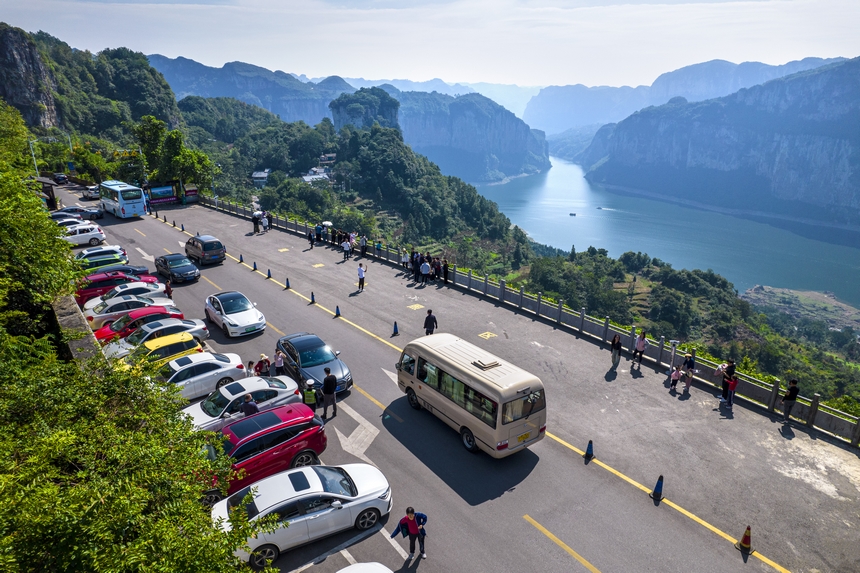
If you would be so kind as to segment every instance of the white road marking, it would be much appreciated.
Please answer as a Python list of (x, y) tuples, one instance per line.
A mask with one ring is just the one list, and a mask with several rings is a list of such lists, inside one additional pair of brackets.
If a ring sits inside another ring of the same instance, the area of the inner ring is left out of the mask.
[(382, 525), (378, 523), (375, 526), (365, 531), (360, 533), (354, 537), (340, 545), (320, 555), (304, 565), (291, 571), (290, 573), (300, 573), (317, 564), (321, 563), (330, 556), (343, 550), (359, 542), (380, 530), (382, 530)]
[(344, 549), (340, 551), (341, 555), (348, 561), (350, 565), (354, 565), (358, 563), (357, 562), (353, 556), (349, 553), (347, 549)]
[(148, 254), (140, 248), (136, 246), (136, 249), (141, 255), (143, 259), (149, 262), (154, 262), (154, 256)]
[(178, 241), (178, 243), (180, 247), (181, 250), (182, 248), (184, 253), (184, 248), (186, 243), (182, 241)]
[(399, 389), (397, 375), (395, 372), (387, 370), (383, 368), (382, 370), (391, 380), (394, 384), (396, 387), (397, 385)]
[(359, 425), (348, 438), (335, 427), (335, 433), (339, 440), (344, 451), (353, 455), (371, 465), (375, 465), (364, 453), (378, 434), (379, 430), (344, 402), (338, 403), (338, 408), (358, 422)]
[(400, 545), (394, 538), (390, 537), (389, 533), (383, 529), (379, 533), (384, 536), (395, 549), (404, 560), (408, 559), (408, 553)]

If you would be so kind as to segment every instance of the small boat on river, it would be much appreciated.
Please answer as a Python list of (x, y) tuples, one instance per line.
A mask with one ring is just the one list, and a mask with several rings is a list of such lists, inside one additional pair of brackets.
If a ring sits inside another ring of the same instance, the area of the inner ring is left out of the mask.
[(576, 216), (576, 213), (569, 213), (570, 216)]

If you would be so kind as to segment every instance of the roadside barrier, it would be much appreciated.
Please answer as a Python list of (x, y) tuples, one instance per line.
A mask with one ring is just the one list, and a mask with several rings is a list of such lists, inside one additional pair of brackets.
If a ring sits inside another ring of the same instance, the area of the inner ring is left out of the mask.
[(594, 458), (593, 449), (593, 444), (592, 440), (589, 440), (587, 446), (586, 451), (583, 457), (584, 457), (586, 461), (589, 461)]
[(745, 554), (750, 554), (754, 551), (751, 546), (751, 527), (748, 525), (741, 540), (735, 543), (735, 547), (740, 551)]
[(657, 481), (654, 490), (648, 495), (656, 502), (660, 502), (663, 498), (662, 494), (663, 486), (663, 475), (660, 475)]

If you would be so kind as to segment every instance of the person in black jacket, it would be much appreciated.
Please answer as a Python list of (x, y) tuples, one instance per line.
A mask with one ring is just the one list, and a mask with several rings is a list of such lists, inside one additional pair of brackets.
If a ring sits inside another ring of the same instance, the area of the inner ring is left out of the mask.
[(431, 309), (428, 309), (426, 318), (424, 322), (425, 335), (431, 335), (438, 326), (437, 320)]
[(333, 408), (333, 417), (337, 415), (336, 396), (337, 378), (331, 374), (331, 371), (329, 367), (325, 367), (324, 371), (326, 375), (323, 380), (322, 388), (323, 398), (323, 418), (327, 418), (327, 411), (330, 404)]
[(784, 416), (783, 423), (790, 423), (790, 414), (795, 404), (799, 393), (798, 382), (795, 378), (789, 381), (789, 387), (787, 392), (783, 397), (781, 401), (784, 408)]

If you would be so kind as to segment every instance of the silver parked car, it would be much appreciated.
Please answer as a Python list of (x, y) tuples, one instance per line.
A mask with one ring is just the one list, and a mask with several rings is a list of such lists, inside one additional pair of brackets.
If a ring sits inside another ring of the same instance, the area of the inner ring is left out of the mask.
[(84, 310), (84, 315), (93, 330), (97, 330), (106, 325), (136, 309), (152, 306), (174, 306), (173, 300), (168, 298), (152, 297), (153, 298), (128, 295), (122, 295), (101, 302), (92, 308)]
[(102, 350), (107, 358), (122, 358), (128, 355), (139, 345), (149, 340), (163, 336), (183, 332), (189, 332), (200, 343), (209, 337), (209, 330), (201, 319), (180, 319), (170, 318), (155, 321), (140, 326), (126, 338), (117, 340), (106, 345)]
[(244, 417), (241, 407), (245, 394), (251, 394), (261, 412), (273, 408), (292, 403), (301, 403), (302, 399), (297, 383), (286, 375), (276, 377), (253, 377), (241, 379), (218, 388), (202, 401), (186, 407), (183, 412), (191, 417), (196, 429), (200, 430), (217, 431), (229, 424)]
[(171, 361), (163, 367), (160, 375), (163, 380), (180, 388), (181, 395), (186, 399), (190, 399), (209, 394), (216, 389), (229, 384), (237, 379), (242, 379), (246, 376), (243, 362), (237, 354), (224, 354), (204, 352), (183, 356)]
[(118, 285), (109, 291), (98, 297), (96, 297), (85, 302), (83, 308), (84, 311), (93, 308), (102, 302), (119, 296), (130, 295), (141, 297), (167, 297), (164, 293), (165, 289), (165, 285), (161, 283), (154, 283), (139, 281), (128, 283)]

